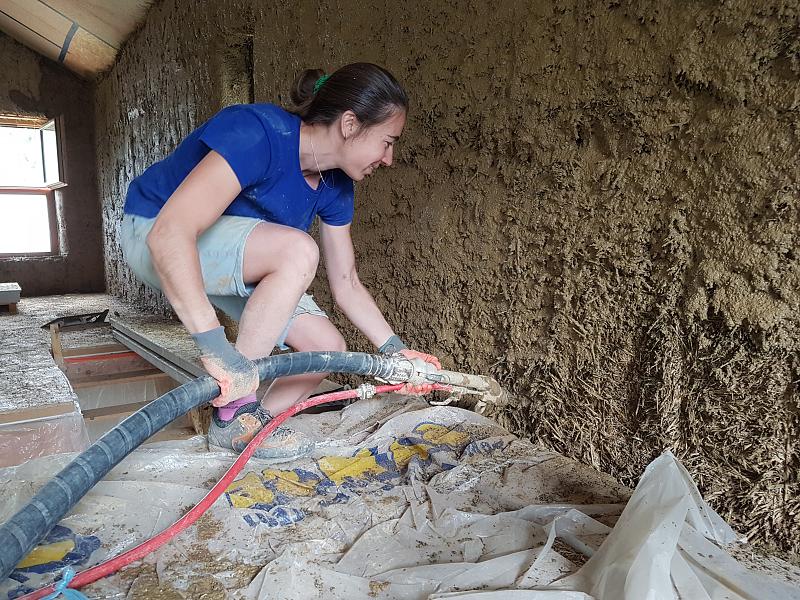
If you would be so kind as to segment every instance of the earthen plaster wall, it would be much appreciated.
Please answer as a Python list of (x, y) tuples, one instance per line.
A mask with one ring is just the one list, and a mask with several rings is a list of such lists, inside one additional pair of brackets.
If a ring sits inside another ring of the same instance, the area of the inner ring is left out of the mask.
[[(166, 0), (153, 9), (98, 90), (98, 150), (109, 290), (157, 310), (167, 310), (163, 298), (136, 283), (121, 260), (117, 239), (126, 184), (227, 102), (288, 102), (288, 87), (299, 69), (365, 60), (384, 64), (406, 84), (414, 105), (393, 166), (358, 185), (353, 232), (361, 276), (400, 335), (418, 348), (438, 354), (448, 368), (494, 375), (513, 395), (495, 414), (514, 431), (597, 466), (631, 485), (654, 455), (671, 446), (719, 512), (755, 539), (798, 551), (800, 370), (800, 186), (798, 164), (800, 145), (800, 21), (797, 1), (666, 2), (476, 2), (301, 2), (244, 0), (207, 3)], [(322, 278), (313, 289), (357, 350), (369, 347), (331, 307)]]
[(68, 185), (55, 193), (61, 250), (60, 254), (48, 257), (0, 258), (0, 281), (15, 281), (20, 283), (24, 295), (29, 296), (75, 292), (96, 292), (105, 290), (101, 236), (101, 216), (96, 185), (94, 132), (93, 85), (80, 79), (59, 65), (41, 56), (0, 32), (0, 114), (62, 117), (64, 182)]

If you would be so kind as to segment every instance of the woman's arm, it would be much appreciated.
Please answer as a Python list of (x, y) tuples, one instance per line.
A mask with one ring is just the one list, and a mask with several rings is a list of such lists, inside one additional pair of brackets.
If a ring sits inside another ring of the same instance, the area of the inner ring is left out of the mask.
[[(369, 293), (358, 278), (355, 262), (354, 252), (349, 225), (341, 226), (331, 226), (321, 222), (320, 227), (321, 244), (329, 283), (334, 300), (350, 321), (378, 348), (395, 335)], [(399, 352), (410, 359), (419, 359), (441, 369), (440, 361), (434, 356), (406, 348)], [(420, 394), (428, 393), (433, 389), (431, 384), (416, 385), (406, 384), (400, 391), (401, 393)]]
[(370, 294), (360, 281), (357, 273), (353, 246), (350, 231), (350, 225), (334, 226), (320, 222), (320, 240), (329, 284), (334, 300), (345, 315), (375, 346), (379, 347), (391, 337), (394, 333)]
[(207, 331), (220, 325), (215, 312), (205, 293), (197, 247), (197, 238), (215, 222), (241, 191), (239, 182), (234, 172), (222, 156), (212, 150), (190, 173), (168, 200), (160, 212), (147, 238), (147, 244), (164, 293), (181, 321), (192, 334)]
[(225, 159), (215, 151), (211, 151), (195, 167), (168, 200), (160, 212), (147, 238), (147, 244), (164, 293), (183, 324), (189, 331), (201, 350), (201, 361), (210, 375), (216, 379), (220, 387), (220, 395), (211, 401), (216, 406), (221, 406), (254, 392), (259, 384), (257, 367), (229, 344), (205, 291), (197, 246), (198, 237), (213, 224), (241, 191), (238, 178)]

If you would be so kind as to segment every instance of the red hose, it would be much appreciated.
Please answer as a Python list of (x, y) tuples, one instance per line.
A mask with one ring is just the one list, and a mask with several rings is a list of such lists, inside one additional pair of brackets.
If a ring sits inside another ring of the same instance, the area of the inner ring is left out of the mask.
[[(204, 497), (201, 501), (165, 530), (135, 547), (117, 556), (77, 574), (67, 586), (72, 589), (77, 589), (113, 573), (125, 566), (143, 558), (163, 545), (202, 516), (230, 485), (266, 437), (288, 418), (310, 407), (335, 401), (352, 398), (358, 396), (358, 390), (346, 390), (316, 396), (293, 406), (274, 418), (255, 436), (233, 464), (223, 476)], [(39, 599), (55, 591), (55, 583), (23, 596), (18, 600), (34, 600)], [(396, 391), (402, 388), (404, 384), (376, 386), (375, 393), (382, 393)], [(433, 390), (448, 390), (449, 386), (434, 385)]]

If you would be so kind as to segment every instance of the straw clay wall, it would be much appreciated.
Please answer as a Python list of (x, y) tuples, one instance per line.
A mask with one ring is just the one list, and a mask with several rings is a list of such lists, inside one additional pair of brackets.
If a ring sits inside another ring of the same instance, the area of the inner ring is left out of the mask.
[[(449, 368), (495, 375), (514, 397), (497, 415), (512, 430), (601, 468), (631, 485), (651, 458), (668, 446), (684, 461), (713, 505), (742, 531), (790, 550), (799, 550), (798, 446), (800, 318), (798, 135), (800, 24), (797, 1), (705, 3), (666, 2), (344, 2), (234, 1), (207, 3), (166, 0), (154, 10), (98, 90), (99, 178), (105, 225), (108, 288), (157, 310), (166, 310), (162, 299), (134, 281), (120, 260), (117, 231), (125, 189), (130, 179), (171, 149), (179, 139), (226, 103), (244, 101), (288, 102), (288, 86), (300, 68), (367, 60), (384, 64), (406, 84), (414, 103), (395, 166), (358, 185), (354, 235), (361, 275), (400, 334), (419, 348), (438, 354)], [(367, 349), (366, 343), (335, 314), (355, 349)], [(332, 310), (322, 281), (313, 291)]]

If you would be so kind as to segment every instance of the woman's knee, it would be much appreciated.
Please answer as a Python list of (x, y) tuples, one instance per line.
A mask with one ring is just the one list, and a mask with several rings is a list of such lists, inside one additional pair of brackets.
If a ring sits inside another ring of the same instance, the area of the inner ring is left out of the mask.
[(293, 230), (286, 235), (278, 256), (279, 264), (276, 270), (288, 270), (295, 274), (299, 274), (310, 284), (316, 274), (319, 261), (320, 252), (315, 240), (305, 232), (298, 230)]
[(295, 319), (289, 331), (285, 342), (296, 351), (322, 351), (343, 352), (347, 350), (346, 342), (339, 331), (327, 318), (314, 315), (301, 315)]
[(313, 238), (305, 232), (284, 226), (262, 223), (252, 231), (246, 243), (243, 270), (244, 279), (248, 283), (254, 283), (273, 273), (288, 272), (301, 275), (306, 284), (310, 284), (316, 273), (319, 260), (319, 249)]
[(334, 327), (330, 327), (318, 332), (312, 339), (307, 342), (309, 351), (320, 351), (343, 352), (347, 350), (346, 342), (340, 332)]
[(345, 340), (339, 331), (335, 329), (335, 334), (331, 335), (330, 339), (326, 340), (326, 345), (328, 350), (338, 352), (347, 352), (347, 345)]
[(288, 266), (292, 267), (300, 274), (312, 280), (316, 274), (320, 255), (318, 246), (313, 238), (305, 232), (298, 231), (296, 236), (290, 242), (285, 251), (285, 260)]

